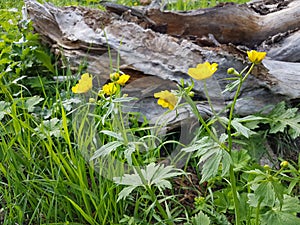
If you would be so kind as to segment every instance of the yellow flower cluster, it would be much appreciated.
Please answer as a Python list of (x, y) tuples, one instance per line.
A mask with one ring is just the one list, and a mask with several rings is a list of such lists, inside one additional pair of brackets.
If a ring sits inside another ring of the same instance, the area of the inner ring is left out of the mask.
[(72, 90), (73, 93), (85, 93), (89, 91), (91, 88), (92, 90), (92, 76), (90, 74), (86, 73), (84, 73), (81, 77), (81, 78), (78, 83), (74, 86), (73, 86), (71, 90)]
[[(218, 63), (213, 63), (205, 62), (197, 65), (196, 68), (189, 68), (188, 71), (188, 75), (193, 78), (197, 80), (201, 80), (209, 78), (216, 72), (218, 68)], [(176, 105), (178, 100), (176, 96), (172, 93), (166, 90), (154, 94), (154, 97), (159, 99), (157, 103), (163, 107), (168, 108), (172, 111), (174, 109)], [(255, 64), (261, 63), (261, 61), (265, 58), (266, 54), (266, 52), (258, 52), (254, 50), (250, 50), (252, 51), (247, 51), (247, 53), (249, 61)], [(230, 68), (228, 71), (229, 74), (233, 74), (237, 73), (234, 68)]]
[(117, 73), (118, 72), (110, 74), (110, 78), (112, 82), (109, 83), (104, 85), (102, 89), (103, 92), (107, 95), (112, 95), (116, 93), (118, 89), (118, 85), (124, 86), (126, 83), (130, 78), (130, 76), (125, 74), (119, 75), (121, 74)]

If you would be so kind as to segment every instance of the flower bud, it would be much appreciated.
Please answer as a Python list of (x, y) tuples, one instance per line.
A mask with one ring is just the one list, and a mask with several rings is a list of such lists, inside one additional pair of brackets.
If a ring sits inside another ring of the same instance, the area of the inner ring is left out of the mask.
[(239, 76), (240, 75), (235, 69), (231, 67), (232, 68), (228, 68), (227, 73), (231, 75), (233, 74)]
[(187, 94), (191, 97), (194, 97), (195, 93), (196, 92), (191, 91)]
[(281, 162), (280, 166), (283, 168), (287, 167), (289, 163), (287, 162), (289, 161), (285, 161)]
[(265, 164), (267, 165), (264, 165), (264, 169), (266, 170), (270, 170), (271, 169), (269, 165)]
[(96, 101), (96, 99), (94, 98), (89, 98), (89, 103), (95, 103)]
[(195, 202), (200, 203), (205, 202), (205, 198), (200, 196), (196, 197), (194, 199)]
[(119, 79), (120, 75), (119, 73), (115, 72), (116, 73), (111, 73), (110, 76), (111, 81), (117, 81)]

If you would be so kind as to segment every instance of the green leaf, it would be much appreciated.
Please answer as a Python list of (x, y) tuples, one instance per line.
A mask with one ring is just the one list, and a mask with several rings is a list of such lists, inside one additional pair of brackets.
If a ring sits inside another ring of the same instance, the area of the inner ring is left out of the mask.
[[(132, 174), (125, 174), (124, 176), (120, 177), (115, 177), (113, 178), (114, 182), (120, 185), (125, 185), (130, 187), (126, 187), (124, 191), (120, 193), (122, 195), (119, 195), (118, 199), (123, 199), (127, 197), (132, 191), (138, 187), (144, 187), (145, 189), (149, 186), (153, 185), (160, 189), (158, 190), (163, 190), (166, 188), (171, 188), (171, 183), (166, 179), (172, 178), (174, 177), (182, 174), (182, 171), (175, 168), (173, 166), (155, 165), (155, 163), (151, 163), (144, 168), (145, 169), (139, 168), (134, 168), (134, 173)], [(140, 174), (138, 173), (138, 169), (140, 170)], [(145, 181), (146, 183), (142, 182)]]
[(235, 118), (233, 119), (239, 122), (239, 123), (243, 123), (247, 128), (252, 129), (258, 128), (258, 124), (264, 121), (266, 121), (266, 118), (265, 117), (250, 115), (245, 117), (239, 118)]
[(260, 183), (254, 192), (254, 194), (257, 200), (262, 202), (263, 203), (267, 206), (273, 207), (275, 202), (275, 193), (271, 182), (264, 182)]
[[(236, 131), (237, 132), (247, 138), (256, 133), (250, 129), (256, 128), (258, 123), (265, 118), (262, 117), (248, 116), (247, 117), (241, 118), (235, 118), (231, 121), (231, 125)], [(220, 120), (225, 124), (227, 125), (229, 121), (228, 118), (224, 117), (219, 117), (219, 121)], [(250, 127), (247, 126), (242, 124), (243, 123), (248, 124)], [(255, 125), (254, 123), (255, 120)]]
[(121, 98), (116, 98), (112, 100), (112, 102), (117, 103), (121, 103), (133, 101), (138, 99), (134, 97), (119, 97)]
[(206, 136), (198, 140), (193, 144), (190, 146), (183, 148), (182, 147), (182, 151), (189, 152), (195, 152), (195, 156), (201, 156), (207, 152), (211, 151), (210, 150), (218, 147), (218, 145), (210, 138)]
[(27, 108), (28, 112), (33, 112), (35, 108), (36, 105), (40, 103), (40, 102), (44, 100), (44, 98), (38, 96), (35, 96), (28, 98), (25, 103), (25, 107)]
[(276, 202), (277, 203), (275, 207), (274, 206), (274, 210), (276, 210), (292, 214), (296, 214), (296, 213), (300, 212), (300, 203), (298, 198), (296, 197), (292, 197), (288, 195), (284, 195), (283, 197), (283, 201), (282, 206), (280, 203)]
[(42, 124), (41, 124), (37, 127), (34, 129), (39, 137), (43, 139), (47, 137), (48, 136), (61, 137), (62, 133), (62, 125), (61, 120), (60, 120), (57, 118), (53, 118), (49, 120), (43, 120)]
[(251, 156), (249, 155), (247, 150), (242, 150), (244, 149), (237, 151), (232, 151), (232, 153), (231, 154), (234, 167), (235, 172), (236, 171), (239, 171), (246, 167), (251, 159)]
[(269, 211), (262, 215), (261, 217), (262, 221), (262, 225), (299, 225), (300, 223), (300, 218), (292, 214), (280, 211), (270, 210)]
[(116, 150), (116, 149), (122, 145), (123, 145), (123, 143), (118, 141), (112, 141), (114, 142), (110, 142), (100, 147), (100, 149), (96, 150), (94, 154), (90, 159), (90, 161), (91, 161), (102, 156), (106, 156), (110, 154), (111, 152)]
[(276, 180), (275, 180), (271, 181), (271, 182), (275, 195), (279, 201), (280, 205), (280, 208), (283, 204), (284, 195), (283, 197), (283, 195), (285, 191), (285, 189), (283, 185), (282, 185), (280, 181)]
[(201, 172), (202, 178), (200, 182), (203, 182), (208, 180), (213, 177), (218, 173), (220, 164), (222, 161), (222, 175), (225, 175), (228, 171), (230, 167), (231, 161), (232, 163), (231, 157), (226, 150), (224, 150), (220, 147), (218, 143), (206, 136), (195, 142), (193, 145), (183, 148), (182, 151), (189, 152), (194, 152), (194, 157), (200, 157), (199, 162), (198, 164), (202, 164), (202, 168)]
[(202, 212), (199, 213), (191, 219), (192, 225), (210, 225), (210, 219), (207, 215)]
[(82, 216), (84, 217), (82, 218), (86, 218), (85, 219), (90, 225), (94, 225), (98, 224), (93, 218), (92, 216), (88, 214), (75, 202), (70, 198), (66, 196), (64, 196), (73, 206), (80, 214)]
[(35, 52), (34, 52), (38, 60), (40, 60), (42, 63), (50, 72), (55, 73), (55, 70), (52, 64), (50, 55), (40, 50), (35, 50)]
[(126, 147), (126, 149), (124, 151), (125, 158), (127, 159), (129, 165), (132, 165), (132, 159), (131, 157), (133, 152), (135, 152), (135, 147), (134, 143), (129, 143)]
[(289, 133), (291, 134), (292, 138), (297, 138), (300, 134), (300, 114), (297, 114), (298, 109), (296, 108), (292, 108), (286, 109), (285, 103), (281, 102), (274, 108), (268, 116), (268, 121), (271, 127), (270, 129), (270, 133), (284, 132), (285, 129), (289, 129)]
[(223, 155), (222, 158), (222, 176), (225, 176), (229, 170), (230, 168), (231, 163), (232, 165), (232, 158), (230, 154), (226, 151), (222, 150)]
[(248, 138), (252, 135), (256, 133), (252, 131), (248, 128), (240, 123), (238, 119), (234, 118), (231, 123), (231, 124), (236, 131), (245, 137)]
[(61, 102), (56, 102), (58, 103), (53, 105), (56, 106), (56, 105), (59, 106), (60, 104), (64, 107), (67, 112), (71, 111), (74, 107), (73, 105), (81, 103), (82, 99), (81, 101), (79, 98), (72, 98), (64, 100), (60, 103)]
[(106, 130), (102, 130), (101, 133), (102, 133), (109, 136), (116, 138), (118, 141), (122, 141), (123, 143), (124, 140), (122, 136), (118, 133), (112, 131)]
[(240, 79), (236, 79), (236, 80), (226, 85), (225, 89), (221, 92), (224, 93), (227, 91), (231, 92), (232, 91), (240, 84)]
[(130, 187), (125, 187), (119, 194), (117, 199), (117, 203), (118, 202), (123, 199), (125, 200), (127, 196), (129, 196), (133, 190), (137, 188), (137, 186), (128, 186)]
[(5, 115), (11, 112), (10, 103), (4, 101), (0, 101), (0, 122), (4, 117)]
[(201, 183), (210, 179), (217, 175), (218, 169), (219, 171), (219, 167), (222, 157), (222, 149), (220, 152), (219, 149), (214, 149), (214, 150), (210, 152), (211, 153), (205, 155), (200, 159), (199, 163), (203, 163), (202, 172), (201, 170), (202, 177), (200, 183)]
[(3, 64), (7, 64), (13, 61), (7, 58), (2, 58), (4, 59), (0, 59), (0, 65)]

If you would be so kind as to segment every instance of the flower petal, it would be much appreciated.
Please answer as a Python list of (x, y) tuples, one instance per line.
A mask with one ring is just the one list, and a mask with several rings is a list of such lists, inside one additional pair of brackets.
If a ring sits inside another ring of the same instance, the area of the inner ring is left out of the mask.
[(117, 92), (117, 88), (115, 84), (112, 82), (111, 83), (105, 84), (102, 88), (103, 92), (107, 95), (112, 95), (116, 93)]
[(196, 68), (189, 68), (188, 71), (188, 75), (195, 79), (200, 80), (206, 79), (212, 76), (217, 70), (217, 68), (218, 64), (216, 63), (211, 64), (208, 62), (206, 62), (202, 64), (198, 64)]
[(123, 85), (121, 86), (125, 85), (125, 83), (129, 80), (130, 76), (125, 74), (123, 74), (123, 76), (122, 74), (116, 82), (118, 84)]

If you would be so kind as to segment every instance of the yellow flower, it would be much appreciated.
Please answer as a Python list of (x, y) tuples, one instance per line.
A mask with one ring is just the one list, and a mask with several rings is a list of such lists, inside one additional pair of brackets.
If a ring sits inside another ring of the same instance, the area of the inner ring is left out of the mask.
[(167, 90), (153, 94), (155, 98), (159, 98), (157, 103), (163, 107), (166, 108), (170, 108), (168, 109), (172, 110), (174, 109), (178, 99), (177, 98), (175, 95)]
[(111, 82), (112, 83), (105, 84), (102, 89), (105, 94), (108, 95), (112, 95), (116, 93), (117, 89), (116, 85), (115, 84)]
[(124, 84), (129, 80), (130, 76), (125, 74), (124, 74), (120, 76), (119, 79), (115, 82), (118, 84), (124, 86), (122, 85), (126, 85)]
[(250, 61), (255, 64), (259, 64), (265, 57), (267, 53), (265, 52), (258, 52), (254, 50), (250, 50), (252, 51), (247, 51), (247, 54)]
[(219, 64), (215, 63), (210, 64), (209, 62), (206, 62), (202, 64), (198, 64), (196, 68), (189, 68), (188, 71), (188, 75), (197, 80), (201, 80), (206, 79), (212, 76), (217, 70), (218, 65)]
[(90, 74), (86, 73), (84, 73), (81, 77), (81, 78), (78, 83), (74, 86), (72, 88), (72, 92), (75, 93), (85, 93), (89, 91), (92, 87), (92, 76)]

